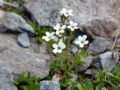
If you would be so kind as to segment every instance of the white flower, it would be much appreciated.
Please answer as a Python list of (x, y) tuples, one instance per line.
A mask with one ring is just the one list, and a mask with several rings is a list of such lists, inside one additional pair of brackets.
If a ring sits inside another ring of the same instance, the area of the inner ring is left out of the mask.
[(56, 40), (58, 38), (54, 36), (55, 32), (49, 33), (51, 32), (46, 32), (46, 36), (43, 36), (42, 39), (48, 42), (49, 41), (52, 39), (52, 40)]
[(72, 30), (70, 31), (75, 31), (73, 30), (78, 29), (77, 25), (78, 24), (73, 22), (73, 21), (70, 21), (70, 25), (67, 27)]
[(63, 49), (67, 48), (66, 47), (65, 45), (61, 40), (58, 44), (54, 44), (51, 46), (55, 49), (53, 49), (53, 53), (57, 54), (55, 53), (61, 53)]
[(75, 41), (74, 43), (77, 45), (79, 45), (82, 49), (84, 46), (85, 45), (89, 43), (89, 42), (87, 39), (86, 41), (87, 37), (88, 36), (84, 35), (82, 36), (78, 36), (78, 37)]
[(64, 32), (65, 27), (66, 29), (66, 25), (62, 25), (62, 27), (58, 22), (58, 25), (57, 23), (55, 27), (54, 25), (54, 29), (56, 30), (56, 35), (61, 36), (61, 34), (65, 33)]
[(64, 8), (60, 11), (60, 15), (62, 16), (63, 15), (66, 17), (73, 16), (73, 10), (68, 10)]

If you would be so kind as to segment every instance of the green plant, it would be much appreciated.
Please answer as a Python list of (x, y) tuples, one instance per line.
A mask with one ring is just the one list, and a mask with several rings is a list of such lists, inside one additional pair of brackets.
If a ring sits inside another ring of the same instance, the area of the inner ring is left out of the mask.
[[(75, 74), (76, 76), (77, 74), (76, 69), (78, 65), (84, 64), (83, 60), (82, 59), (87, 56), (89, 55), (87, 51), (83, 49), (84, 45), (88, 44), (87, 37), (86, 35), (80, 36), (78, 36), (75, 40), (74, 30), (78, 29), (77, 24), (72, 21), (71, 20), (69, 24), (67, 23), (66, 22), (69, 17), (73, 15), (72, 12), (72, 10), (68, 10), (64, 9), (60, 12), (61, 22), (61, 23), (56, 24), (51, 31), (48, 31), (48, 29), (46, 33), (45, 32), (45, 29), (43, 34), (45, 33), (46, 35), (44, 36), (41, 35), (43, 40), (46, 42), (47, 42), (49, 51), (51, 55), (54, 53), (54, 56), (51, 56), (52, 58), (50, 66), (51, 70), (51, 75), (49, 76), (54, 76), (56, 74), (60, 76), (58, 80), (60, 80), (61, 87), (64, 88), (70, 85), (75, 85), (73, 80), (71, 80)], [(72, 40), (74, 44), (75, 44), (79, 51), (75, 54), (74, 54), (70, 52)], [(39, 29), (37, 32), (39, 33), (39, 31), (41, 32)], [(33, 24), (32, 26), (34, 26)]]
[(119, 73), (120, 68), (120, 64), (118, 64), (115, 68), (112, 73), (110, 73), (104, 70), (98, 70), (97, 69), (96, 74), (94, 78), (95, 79), (88, 79), (86, 76), (85, 79), (80, 82), (79, 83), (79, 79), (73, 82), (75, 83), (71, 85), (73, 88), (75, 87), (76, 89), (71, 89), (74, 90), (120, 90), (120, 71)]
[(103, 87), (108, 87), (108, 90), (118, 90), (116, 89), (120, 88), (120, 71), (119, 73), (120, 68), (120, 64), (118, 64), (115, 68), (112, 73), (110, 73), (104, 70), (98, 70), (96, 73), (96, 80), (95, 78), (94, 82), (96, 85), (96, 90), (100, 90), (102, 89), (97, 89)]
[(30, 73), (28, 73), (24, 72), (24, 73), (19, 74), (18, 78), (14, 81), (16, 82), (14, 82), (18, 89), (19, 90), (38, 90), (40, 79), (35, 76), (30, 76)]
[(24, 2), (24, 0), (7, 0), (4, 2), (6, 6), (6, 10), (9, 11), (16, 13), (20, 15), (22, 15), (24, 12), (24, 8), (19, 6), (18, 8), (17, 5), (12, 2), (17, 2), (19, 4), (23, 4)]
[[(50, 70), (50, 75), (45, 78), (46, 79), (53, 80), (51, 79), (59, 81), (61, 86), (62, 90), (64, 90), (69, 86), (70, 86), (72, 90), (119, 90), (120, 88), (120, 72), (119, 74), (120, 69), (120, 65), (117, 65), (113, 71), (111, 73), (104, 70), (96, 70), (96, 72), (95, 74), (91, 79), (87, 77), (82, 73), (80, 74), (76, 72), (76, 69), (78, 65), (80, 65), (84, 64), (83, 60), (82, 60), (83, 58), (88, 56), (90, 54), (84, 48), (85, 45), (88, 44), (87, 35), (79, 36), (75, 39), (75, 36), (73, 32), (74, 30), (78, 29), (77, 24), (72, 21), (71, 20), (69, 24), (66, 22), (69, 17), (72, 16), (72, 10), (68, 10), (64, 9), (60, 12), (61, 22), (57, 24), (52, 28), (53, 27), (44, 27), (40, 26), (33, 22), (30, 22), (31, 26), (33, 27), (37, 34), (36, 37), (37, 39), (41, 44), (43, 41), (47, 42), (48, 50), (51, 56), (51, 61), (50, 66), (51, 72)], [(75, 54), (71, 53), (71, 43), (72, 43), (78, 48), (78, 52)], [(74, 76), (76, 76), (78, 77), (74, 79)]]
[(20, 15), (22, 15), (24, 11), (24, 10), (20, 8), (16, 8), (10, 7), (6, 10), (9, 11), (13, 12)]

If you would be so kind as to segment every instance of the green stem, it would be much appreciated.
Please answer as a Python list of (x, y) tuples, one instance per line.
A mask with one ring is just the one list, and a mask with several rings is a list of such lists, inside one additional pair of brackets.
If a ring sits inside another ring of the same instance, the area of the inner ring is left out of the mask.
[(70, 35), (67, 45), (67, 53), (69, 51), (71, 39), (72, 39), (72, 31), (70, 31)]
[(52, 57), (51, 46), (50, 47), (51, 43), (49, 41), (47, 44), (48, 50), (49, 55), (50, 53), (50, 59)]

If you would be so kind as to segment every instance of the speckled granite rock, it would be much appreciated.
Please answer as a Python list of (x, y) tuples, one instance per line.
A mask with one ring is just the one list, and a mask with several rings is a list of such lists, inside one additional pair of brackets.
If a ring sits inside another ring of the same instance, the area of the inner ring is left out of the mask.
[(108, 72), (112, 71), (118, 62), (120, 58), (119, 55), (119, 53), (117, 52), (112, 52), (108, 51), (110, 52), (106, 52), (102, 54), (101, 54), (94, 60), (93, 65), (94, 66), (97, 68), (103, 68), (105, 70), (110, 71)]
[(59, 82), (55, 81), (41, 81), (40, 84), (40, 89), (38, 90), (60, 90), (60, 86)]
[(90, 45), (88, 49), (88, 51), (92, 54), (98, 54), (104, 52), (109, 49), (110, 49), (112, 45), (111, 42), (110, 42), (106, 39), (102, 37), (96, 37), (96, 38)]
[(12, 74), (12, 72), (11, 74), (8, 67), (7, 69), (4, 65), (0, 64), (0, 90), (18, 90), (16, 86), (14, 84), (14, 76)]
[[(24, 5), (29, 12), (30, 12), (33, 17), (32, 18), (36, 20), (39, 24), (39, 25), (46, 26), (52, 26), (57, 23), (60, 22), (59, 12), (62, 8), (71, 9), (74, 11), (74, 17), (70, 17), (71, 19), (72, 20), (78, 23), (79, 27), (84, 27), (90, 26), (87, 29), (87, 33), (92, 34), (96, 36), (111, 37), (115, 37), (115, 36), (114, 32), (115, 34), (119, 25), (120, 27), (120, 19), (119, 15), (120, 9), (119, 11), (120, 5), (120, 0), (85, 0), (48, 0), (24, 0), (26, 1), (25, 5)], [(83, 30), (85, 30), (84, 28)], [(99, 31), (99, 35), (98, 33)]]
[[(7, 29), (8, 30), (17, 31), (21, 33), (25, 32), (29, 34), (35, 34), (35, 32), (31, 26), (26, 22), (24, 18), (17, 14), (12, 12), (6, 12), (2, 10), (0, 10), (0, 25), (6, 27)], [(1, 28), (0, 30), (1, 32)]]
[[(26, 49), (19, 46), (16, 42), (16, 36), (9, 34), (0, 34), (0, 64), (4, 65), (6, 69), (7, 67), (11, 73), (18, 74), (24, 71), (27, 71), (31, 73), (32, 74), (39, 76), (41, 78), (43, 78), (49, 74), (49, 66), (47, 60), (49, 60), (49, 56), (46, 52), (45, 47), (41, 46), (38, 47), (38, 45), (34, 43), (31, 43), (31, 47)], [(37, 48), (34, 48), (35, 47)]]
[(17, 39), (18, 43), (19, 44), (23, 47), (26, 48), (30, 47), (30, 41), (27, 33), (23, 33), (18, 36), (18, 41)]

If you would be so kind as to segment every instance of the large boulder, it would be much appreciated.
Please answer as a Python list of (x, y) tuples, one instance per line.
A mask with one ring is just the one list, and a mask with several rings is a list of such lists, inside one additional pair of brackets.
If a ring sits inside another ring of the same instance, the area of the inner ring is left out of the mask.
[(16, 42), (16, 36), (11, 34), (0, 34), (0, 65), (3, 65), (5, 69), (16, 75), (17, 74), (18, 74), (24, 71), (30, 72), (32, 75), (36, 75), (41, 78), (42, 78), (46, 77), (49, 73), (49, 66), (47, 60), (49, 60), (49, 56), (46, 51), (45, 47), (41, 46), (38, 47), (38, 44), (32, 41), (35, 41), (33, 40), (32, 39), (31, 46), (32, 47), (25, 49), (26, 48), (21, 48)]
[(94, 66), (97, 68), (102, 68), (110, 72), (111, 71), (114, 69), (119, 60), (119, 53), (117, 52), (112, 52), (108, 51), (110, 52), (106, 52), (102, 54), (101, 54), (94, 60), (93, 65)]
[(96, 39), (89, 45), (88, 49), (89, 53), (94, 55), (105, 52), (106, 51), (110, 49), (111, 49), (112, 45), (111, 42), (102, 37), (96, 37)]
[(9, 67), (7, 71), (5, 66), (0, 64), (0, 90), (18, 90), (16, 86), (14, 84), (14, 76), (10, 73), (9, 69)]
[[(31, 35), (35, 34), (35, 32), (32, 27), (28, 24), (24, 18), (17, 14), (12, 12), (8, 12), (1, 10), (0, 11), (0, 32), (6, 32), (6, 30), (10, 30), (15, 31), (22, 33), (25, 32)], [(4, 26), (4, 30), (3, 28)]]
[[(92, 27), (89, 29), (87, 29), (87, 32), (90, 31), (90, 33), (100, 36), (103, 36), (104, 33), (104, 37), (114, 37), (117, 35), (113, 35), (113, 33), (115, 33), (118, 31), (116, 30), (120, 24), (120, 16), (119, 18), (120, 9), (119, 11), (120, 5), (119, 6), (120, 2), (119, 0), (24, 0), (26, 1), (25, 5), (24, 5), (29, 12), (31, 12), (33, 19), (34, 19), (40, 24), (38, 25), (47, 26), (53, 26), (57, 21), (58, 23), (60, 19), (59, 15), (59, 11), (63, 8), (72, 9), (74, 12), (74, 17), (70, 18), (73, 20), (83, 27)], [(99, 34), (97, 33), (100, 32)], [(112, 32), (112, 36), (111, 35)], [(95, 26), (96, 25), (98, 26)], [(99, 31), (96, 31), (97, 30)], [(110, 33), (107, 33), (108, 32)]]

